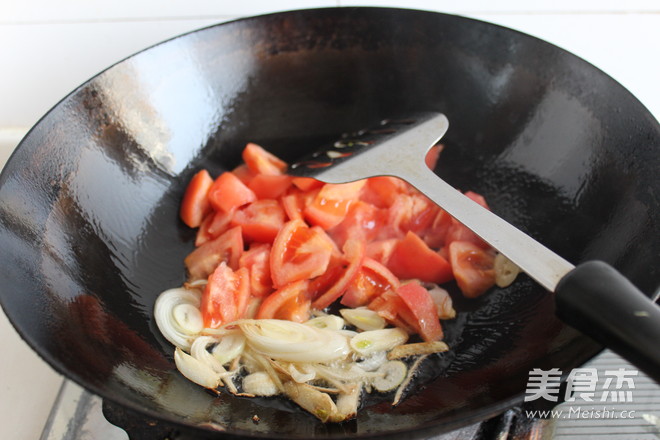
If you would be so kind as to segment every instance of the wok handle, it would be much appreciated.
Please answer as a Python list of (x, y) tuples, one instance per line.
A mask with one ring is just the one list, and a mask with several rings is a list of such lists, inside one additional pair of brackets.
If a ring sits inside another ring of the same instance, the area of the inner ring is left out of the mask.
[(556, 300), (556, 313), (561, 320), (609, 348), (633, 364), (660, 384), (660, 307), (634, 286), (630, 281), (609, 265), (600, 261), (589, 261), (579, 265), (560, 280), (555, 290)]

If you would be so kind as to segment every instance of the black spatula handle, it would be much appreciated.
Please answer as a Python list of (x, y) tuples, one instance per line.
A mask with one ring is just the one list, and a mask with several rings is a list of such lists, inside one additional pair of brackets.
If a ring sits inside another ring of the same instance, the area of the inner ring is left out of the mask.
[(651, 378), (660, 383), (660, 307), (635, 287), (630, 281), (609, 265), (600, 261), (589, 261), (579, 265), (560, 280), (555, 291), (558, 318), (611, 349), (646, 373)]

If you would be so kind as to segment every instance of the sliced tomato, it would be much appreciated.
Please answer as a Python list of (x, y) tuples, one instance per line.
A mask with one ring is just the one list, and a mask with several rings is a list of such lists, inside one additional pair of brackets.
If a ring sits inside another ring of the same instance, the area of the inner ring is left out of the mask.
[(374, 205), (380, 208), (386, 208), (392, 205), (398, 195), (408, 193), (409, 189), (409, 185), (404, 181), (396, 177), (384, 176), (375, 177), (369, 178), (361, 195), (361, 199), (366, 202)]
[(405, 320), (401, 318), (401, 314), (407, 315), (414, 321), (412, 313), (407, 308), (407, 306), (396, 292), (395, 290), (386, 290), (383, 294), (377, 297), (370, 302), (367, 307), (376, 312), (383, 318), (393, 325), (404, 330), (409, 334), (413, 334), (416, 332), (414, 328), (409, 325)]
[(318, 193), (319, 190), (315, 190), (303, 191), (294, 189), (291, 190), (285, 195), (280, 198), (282, 206), (290, 220), (298, 219), (300, 220), (304, 220), (304, 210), (306, 206), (312, 202)]
[(424, 232), (423, 237), (424, 242), (431, 248), (438, 249), (445, 245), (447, 235), (453, 223), (453, 219), (446, 211), (439, 209), (429, 228)]
[(215, 180), (209, 191), (208, 195), (210, 203), (216, 210), (220, 210), (225, 212), (229, 212), (237, 208), (252, 202), (257, 199), (253, 191), (246, 186), (236, 175), (231, 172), (224, 172)]
[(343, 246), (346, 241), (350, 238), (358, 238), (368, 243), (372, 241), (379, 235), (387, 220), (387, 210), (378, 208), (368, 203), (358, 200), (352, 204), (343, 220), (336, 226), (328, 230), (328, 234), (334, 239), (338, 246)]
[(214, 182), (207, 170), (202, 169), (193, 176), (186, 188), (180, 207), (180, 217), (185, 224), (192, 228), (199, 227), (204, 219), (210, 211), (211, 206), (207, 197), (209, 190)]
[(200, 309), (205, 327), (212, 328), (216, 328), (224, 324), (232, 322), (242, 317), (246, 310), (249, 298), (249, 281), (247, 275), (247, 269), (239, 269), (235, 273), (225, 262), (221, 262), (209, 277), (208, 281), (202, 294)]
[[(448, 244), (455, 241), (468, 241), (484, 249), (490, 248), (490, 245), (483, 240), (476, 234), (455, 219), (452, 218), (452, 222), (447, 232), (445, 239), (445, 243)], [(471, 191), (464, 192), (466, 196), (487, 209), (490, 209), (483, 196)]]
[(428, 282), (432, 282), (440, 284), (448, 281), (453, 278), (451, 267), (448, 261), (437, 253), (428, 247), (421, 238), (414, 233), (409, 231), (403, 239), (397, 241), (390, 257), (387, 263), (387, 267), (391, 270), (394, 275), (403, 280), (408, 279), (417, 279)]
[(398, 194), (388, 210), (388, 227), (392, 229), (393, 234), (403, 236), (406, 232), (411, 231), (419, 235), (424, 235), (431, 226), (440, 208), (432, 202), (426, 197), (418, 193), (410, 194)]
[(309, 305), (310, 301), (306, 294), (309, 282), (306, 280), (298, 280), (284, 286), (272, 293), (262, 301), (256, 314), (256, 319), (287, 319), (291, 317), (303, 315), (305, 309), (309, 311)]
[(270, 244), (264, 243), (252, 243), (248, 250), (242, 253), (239, 262), (239, 266), (249, 269), (250, 283), (250, 294), (257, 297), (264, 297), (271, 293), (273, 289), (270, 273)]
[(256, 175), (248, 168), (246, 164), (242, 163), (232, 170), (232, 173), (242, 181), (247, 186)]
[(443, 333), (439, 319), (436, 305), (429, 293), (418, 281), (411, 281), (401, 285), (396, 291), (413, 315), (413, 321), (410, 322), (411, 318), (406, 319), (415, 329), (425, 341), (434, 341), (442, 339)]
[(274, 240), (270, 258), (271, 278), (276, 289), (295, 281), (316, 277), (324, 273), (329, 263), (332, 254), (334, 250), (334, 246), (330, 238), (319, 228), (311, 228), (301, 220), (290, 220), (284, 224)]
[(284, 224), (286, 217), (284, 210), (276, 200), (266, 199), (262, 199), (249, 204), (237, 210), (234, 215), (231, 222), (232, 226), (241, 226), (244, 239), (249, 243), (253, 242), (272, 243), (278, 233)]
[(341, 302), (345, 306), (354, 308), (366, 305), (374, 299), (390, 289), (395, 290), (399, 287), (400, 281), (384, 265), (373, 259), (365, 257), (358, 273), (347, 287), (342, 297)]
[(256, 174), (265, 174), (270, 175), (283, 174), (287, 168), (287, 163), (283, 161), (257, 144), (253, 143), (248, 143), (242, 153), (242, 158), (249, 169)]
[(257, 174), (249, 182), (248, 186), (255, 194), (258, 199), (276, 199), (285, 194), (291, 185), (292, 181), (291, 177), (283, 174), (279, 175)]
[(212, 211), (203, 221), (198, 230), (196, 238), (195, 245), (199, 246), (204, 243), (217, 237), (228, 230), (233, 216), (234, 211), (227, 212), (221, 211)]
[(320, 190), (312, 202), (305, 207), (304, 212), (304, 217), (310, 224), (319, 226), (327, 230), (337, 225), (343, 220), (347, 213), (352, 202), (359, 198), (360, 191), (367, 181), (364, 180), (354, 182), (341, 184), (325, 184)]
[(184, 262), (187, 268), (189, 276), (191, 280), (204, 279), (208, 277), (216, 268), (222, 262), (226, 262), (229, 267), (233, 269), (238, 269), (238, 265), (241, 254), (243, 251), (243, 240), (240, 226), (230, 229), (216, 238), (203, 244), (195, 249), (185, 258)]
[[(327, 270), (325, 274), (312, 281), (310, 285), (310, 290), (314, 299), (311, 306), (315, 309), (321, 310), (327, 307), (339, 298), (346, 290), (348, 286), (356, 276), (362, 264), (365, 254), (365, 244), (363, 240), (351, 238), (347, 240), (343, 248), (344, 256), (345, 261), (340, 262)], [(325, 279), (327, 273), (329, 279)]]
[(325, 184), (321, 181), (313, 178), (305, 177), (294, 177), (292, 180), (293, 185), (294, 185), (298, 188), (303, 191), (307, 191), (315, 189), (319, 189)]
[(387, 266), (390, 257), (395, 246), (399, 239), (393, 238), (389, 239), (385, 239), (373, 241), (368, 243), (366, 250), (366, 255), (370, 258), (375, 260), (386, 266)]
[(495, 255), (493, 251), (484, 249), (473, 243), (465, 241), (453, 241), (448, 247), (451, 266), (455, 278), (459, 288), (466, 297), (473, 298), (479, 296), (495, 284), (495, 280), (494, 259)]

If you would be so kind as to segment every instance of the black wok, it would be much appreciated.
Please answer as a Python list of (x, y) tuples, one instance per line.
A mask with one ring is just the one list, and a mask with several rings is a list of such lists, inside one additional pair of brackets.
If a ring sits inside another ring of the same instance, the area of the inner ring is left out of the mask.
[(658, 183), (660, 128), (649, 112), (620, 85), (591, 65), (543, 41), (493, 25), (459, 17), (417, 11), (369, 8), (339, 8), (282, 13), (235, 21), (184, 35), (128, 58), (82, 85), (46, 114), (19, 145), (0, 177), (0, 297), (4, 310), (20, 334), (54, 369), (104, 398), (149, 416), (208, 433), (220, 428), (226, 435), (279, 438), (420, 436), (452, 429), (496, 414), (522, 400), (530, 368), (559, 368), (566, 373), (598, 353), (602, 347), (556, 319), (553, 296), (524, 276), (507, 289), (496, 289), (477, 300), (464, 300), (453, 290), (459, 317), (445, 326), (451, 351), (427, 365), (417, 382), (423, 387), (394, 409), (386, 402), (370, 402), (355, 422), (328, 427), (284, 401), (214, 397), (177, 374), (172, 361), (173, 348), (160, 336), (152, 318), (153, 301), (160, 291), (181, 284), (185, 277), (182, 259), (192, 249), (194, 232), (178, 221), (177, 209), (186, 182), (202, 165), (215, 173), (236, 166), (246, 141), (256, 141), (289, 161), (344, 132), (368, 126), (385, 117), (423, 109), (445, 112), (451, 123), (438, 173), (453, 186), (483, 193), (493, 210), (573, 263), (594, 259), (607, 260), (650, 297), (660, 285)]

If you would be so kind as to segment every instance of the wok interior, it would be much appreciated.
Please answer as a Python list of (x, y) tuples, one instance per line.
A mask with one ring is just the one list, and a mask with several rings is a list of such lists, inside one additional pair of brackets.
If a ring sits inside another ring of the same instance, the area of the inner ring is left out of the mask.
[(409, 429), (414, 436), (447, 430), (495, 414), (522, 397), (531, 367), (568, 370), (594, 355), (600, 347), (557, 321), (551, 296), (524, 276), (507, 289), (496, 289), (478, 300), (464, 300), (452, 286), (458, 317), (444, 326), (451, 351), (431, 361), (417, 379), (422, 387), (395, 409), (386, 402), (371, 402), (352, 423), (325, 426), (284, 400), (215, 397), (181, 377), (173, 367), (173, 348), (159, 335), (152, 318), (153, 302), (160, 291), (181, 284), (185, 278), (183, 258), (192, 248), (194, 234), (177, 219), (178, 204), (188, 178), (202, 166), (215, 174), (238, 165), (244, 143), (253, 140), (289, 161), (346, 131), (364, 128), (381, 119), (418, 110), (438, 110), (448, 115), (450, 127), (437, 173), (458, 188), (483, 193), (493, 210), (574, 263), (596, 257), (612, 263), (648, 294), (658, 285), (658, 271), (646, 263), (658, 255), (657, 202), (650, 193), (657, 167), (658, 122), (624, 89), (590, 65), (550, 45), (507, 29), (458, 17), (412, 11), (359, 8), (340, 8), (277, 14), (220, 25), (174, 39), (117, 64), (72, 92), (35, 126), (9, 162), (1, 178), (2, 226), (0, 233), (3, 308), (23, 337), (56, 369), (100, 395), (154, 417), (189, 425), (215, 426), (234, 434), (288, 438), (398, 435)]

